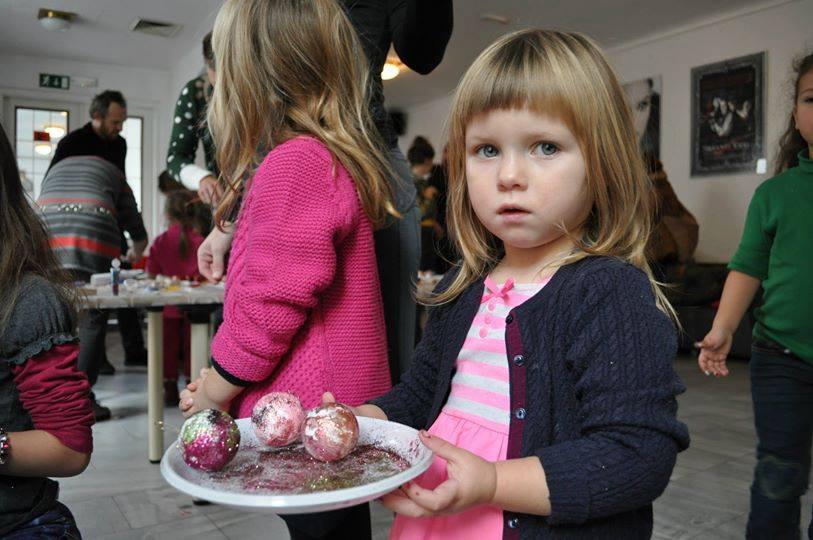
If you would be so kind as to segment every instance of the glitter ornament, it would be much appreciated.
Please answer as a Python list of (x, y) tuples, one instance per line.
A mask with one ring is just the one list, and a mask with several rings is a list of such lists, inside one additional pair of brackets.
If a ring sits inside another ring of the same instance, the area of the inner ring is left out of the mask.
[(208, 471), (217, 471), (221, 469), (234, 457), (238, 450), (240, 442), (240, 433), (237, 424), (229, 414), (215, 409), (207, 409), (198, 412), (186, 420), (182, 427), (178, 442), (178, 448), (185, 462), (192, 468)]
[(252, 412), (251, 421), (257, 438), (261, 443), (274, 447), (286, 446), (299, 440), (302, 424), (305, 418), (305, 413), (299, 400), (295, 395), (284, 392), (271, 392), (260, 399), (255, 405)]
[(332, 462), (343, 458), (353, 451), (357, 445), (359, 434), (358, 422), (354, 414), (347, 406), (336, 403), (330, 403), (315, 407), (308, 412), (302, 428), (302, 442), (305, 449), (315, 459), (326, 462)]

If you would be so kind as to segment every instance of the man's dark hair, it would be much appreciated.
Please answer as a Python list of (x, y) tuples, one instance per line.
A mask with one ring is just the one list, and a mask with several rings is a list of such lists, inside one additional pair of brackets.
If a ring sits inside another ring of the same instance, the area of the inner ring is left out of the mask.
[(421, 164), (434, 158), (435, 154), (434, 149), (426, 138), (421, 136), (416, 136), (412, 144), (407, 153), (407, 158), (410, 164), (413, 165)]
[(209, 68), (214, 69), (215, 67), (215, 60), (211, 42), (212, 38), (212, 33), (211, 31), (203, 37), (202, 45), (202, 49), (203, 57), (206, 63)]
[(116, 103), (123, 108), (127, 107), (126, 101), (121, 92), (113, 90), (105, 90), (105, 91), (95, 96), (94, 96), (90, 109), (90, 113), (91, 119), (97, 112), (102, 118), (106, 117), (111, 103)]

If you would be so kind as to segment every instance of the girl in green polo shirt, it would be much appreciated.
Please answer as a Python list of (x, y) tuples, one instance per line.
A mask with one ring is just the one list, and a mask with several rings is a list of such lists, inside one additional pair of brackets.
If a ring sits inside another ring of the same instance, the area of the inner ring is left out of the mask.
[[(799, 538), (800, 497), (807, 489), (810, 466), (813, 425), (813, 159), (813, 53), (797, 63), (794, 105), (788, 128), (780, 142), (776, 174), (757, 189), (750, 204), (741, 242), (729, 265), (730, 271), (712, 328), (700, 344), (699, 366), (708, 375), (727, 376), (726, 358), (731, 346), (733, 333), (762, 285), (764, 303), (757, 309), (750, 365), (755, 422), (758, 439), (756, 467), (751, 492), (751, 505), (746, 538)], [(813, 539), (812, 522), (807, 534)]]

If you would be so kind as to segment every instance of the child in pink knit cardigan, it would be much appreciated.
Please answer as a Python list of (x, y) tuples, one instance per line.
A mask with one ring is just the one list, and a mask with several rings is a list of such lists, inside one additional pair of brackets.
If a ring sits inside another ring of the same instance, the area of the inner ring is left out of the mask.
[[(238, 417), (248, 417), (257, 400), (270, 391), (288, 391), (298, 395), (305, 407), (317, 406), (325, 389), (333, 392), (338, 400), (355, 406), (382, 393), (390, 387), (383, 316), (372, 231), (394, 212), (387, 182), (388, 164), (373, 138), (374, 128), (367, 112), (365, 58), (353, 28), (337, 3), (242, 0), (225, 2), (216, 20), (213, 41), (219, 79), (212, 98), (208, 122), (214, 137), (227, 193), (214, 216), (221, 227), (242, 199), (234, 231), (224, 302), (224, 320), (212, 343), (212, 370), (182, 393), (181, 408), (185, 416), (209, 407), (229, 410)], [(272, 148), (257, 169), (256, 148)], [(250, 176), (243, 189), (236, 183)]]

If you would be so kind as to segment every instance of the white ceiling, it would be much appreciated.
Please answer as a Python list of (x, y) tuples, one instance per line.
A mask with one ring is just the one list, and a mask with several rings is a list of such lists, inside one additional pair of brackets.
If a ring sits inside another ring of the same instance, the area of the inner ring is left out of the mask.
[[(7, 52), (148, 68), (174, 69), (182, 56), (199, 46), (200, 37), (210, 28), (216, 11), (224, 0), (0, 0), (0, 53)], [(527, 26), (555, 27), (580, 31), (592, 36), (606, 47), (612, 47), (728, 12), (770, 2), (758, 0), (455, 0), (455, 29), (443, 62), (433, 73), (425, 77), (409, 72), (384, 85), (389, 106), (404, 107), (436, 98), (450, 92), (467, 66), (486, 45), (504, 33)], [(48, 32), (39, 26), (35, 16), (40, 7), (76, 12), (80, 18), (67, 32)], [(130, 32), (129, 27), (138, 16), (184, 25), (173, 39)], [(508, 25), (480, 20), (482, 13), (498, 14), (510, 18)]]
[[(0, 53), (5, 52), (72, 60), (106, 63), (127, 66), (166, 69), (174, 69), (181, 57), (200, 44), (200, 40), (210, 27), (216, 12), (223, 0), (0, 0)], [(78, 13), (78, 18), (71, 28), (64, 32), (47, 31), (40, 26), (36, 17), (39, 7)], [(182, 25), (181, 30), (172, 38), (130, 32), (130, 25), (139, 17)]]
[[(452, 91), (465, 70), (482, 50), (499, 36), (511, 31), (531, 26), (557, 28), (582, 32), (591, 36), (605, 48), (612, 47), (699, 22), (705, 19), (757, 5), (770, 4), (765, 0), (455, 0), (454, 5), (454, 31), (442, 63), (433, 73), (423, 77), (413, 72), (408, 72), (385, 84), (385, 93), (389, 107), (405, 107), (440, 97)], [(479, 19), (483, 13), (497, 14), (510, 18), (510, 23), (506, 25)]]

